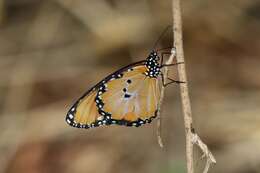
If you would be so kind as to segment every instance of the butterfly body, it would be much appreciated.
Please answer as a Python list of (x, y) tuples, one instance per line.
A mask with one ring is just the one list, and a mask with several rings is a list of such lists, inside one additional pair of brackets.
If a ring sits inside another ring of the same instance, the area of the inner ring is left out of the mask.
[(159, 57), (156, 51), (152, 51), (145, 60), (131, 64), (113, 73), (105, 78), (79, 98), (76, 102), (70, 109), (66, 117), (66, 122), (73, 127), (82, 128), (88, 128), (114, 124), (128, 126), (133, 126), (137, 127), (150, 122), (156, 117), (158, 106), (158, 101), (160, 96), (161, 80), (160, 82), (161, 67), (159, 61)]

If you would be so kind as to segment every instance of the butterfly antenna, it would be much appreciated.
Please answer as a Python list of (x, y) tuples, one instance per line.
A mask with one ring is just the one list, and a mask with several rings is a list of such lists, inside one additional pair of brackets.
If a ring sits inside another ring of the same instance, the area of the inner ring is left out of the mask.
[(169, 29), (170, 27), (171, 29), (172, 25), (168, 25), (163, 31), (160, 35), (159, 38), (158, 38), (153, 46), (153, 49), (151, 50), (155, 50), (156, 47), (159, 42), (164, 35)]

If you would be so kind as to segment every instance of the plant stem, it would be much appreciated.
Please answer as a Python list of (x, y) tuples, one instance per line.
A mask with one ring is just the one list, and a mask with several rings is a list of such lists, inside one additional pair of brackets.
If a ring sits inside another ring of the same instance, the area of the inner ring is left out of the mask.
[(182, 102), (182, 106), (184, 119), (185, 132), (186, 136), (186, 153), (187, 169), (187, 173), (194, 173), (193, 158), (193, 145), (195, 144), (200, 148), (203, 153), (203, 156), (206, 157), (206, 164), (203, 173), (207, 173), (211, 164), (216, 162), (215, 158), (209, 150), (206, 144), (204, 144), (200, 138), (195, 132), (194, 128), (192, 126), (192, 114), (190, 101), (188, 89), (188, 83), (185, 66), (185, 63), (183, 47), (182, 28), (181, 7), (180, 0), (172, 0), (173, 20), (173, 44), (176, 50), (176, 55), (177, 63), (183, 62), (178, 67), (179, 80), (182, 81), (186, 82), (184, 83), (180, 83), (180, 90)]
[[(192, 133), (192, 115), (189, 96), (188, 87), (187, 77), (186, 76), (185, 63), (178, 65), (179, 80), (181, 81), (185, 81), (185, 83), (181, 83), (180, 85), (180, 89), (182, 101), (182, 106), (184, 118), (185, 131), (186, 137), (186, 153), (187, 167), (187, 171), (188, 173), (192, 173), (194, 172), (193, 165), (193, 154)], [(181, 13), (180, 0), (174, 0), (172, 1), (173, 17), (173, 28), (174, 46), (176, 49), (177, 54), (176, 56), (177, 62), (185, 62), (184, 59), (183, 43), (182, 34), (182, 22)]]

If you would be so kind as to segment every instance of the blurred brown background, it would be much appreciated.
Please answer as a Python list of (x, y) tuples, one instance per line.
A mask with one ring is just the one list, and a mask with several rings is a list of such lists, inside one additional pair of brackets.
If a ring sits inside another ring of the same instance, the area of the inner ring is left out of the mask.
[[(166, 26), (172, 23), (171, 1), (147, 0), (0, 0), (0, 109), (0, 172), (15, 173), (55, 173), (59, 172), (78, 173), (185, 173), (185, 140), (178, 85), (172, 85), (167, 88), (163, 108), (163, 137), (165, 145), (164, 149), (159, 148), (156, 137), (156, 122), (136, 129), (117, 126), (103, 127), (88, 130), (71, 128), (65, 123), (64, 118), (69, 107), (82, 93), (108, 74), (125, 65), (145, 58), (150, 51), (155, 41)], [(222, 0), (216, 1), (198, 0), (196, 1), (183, 1), (184, 44), (194, 119), (195, 128), (217, 158), (217, 164), (209, 172), (216, 173), (260, 173), (260, 45), (260, 1), (232, 0)], [(200, 159), (201, 154), (196, 148), (195, 155), (196, 172), (202, 172), (203, 163)], [(168, 47), (172, 45), (172, 37), (170, 32), (162, 39), (160, 47)]]

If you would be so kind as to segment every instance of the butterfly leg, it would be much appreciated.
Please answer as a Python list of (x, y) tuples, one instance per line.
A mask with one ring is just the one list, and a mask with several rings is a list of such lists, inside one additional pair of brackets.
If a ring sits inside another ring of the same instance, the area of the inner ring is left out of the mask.
[(164, 55), (173, 55), (175, 58), (176, 54), (176, 48), (174, 47), (170, 47), (166, 48), (160, 49), (163, 50), (171, 48), (171, 49), (170, 53), (169, 51), (167, 52), (161, 52), (161, 64), (162, 66), (163, 62)]
[(162, 83), (164, 87), (165, 87), (170, 84), (175, 83), (179, 84), (182, 83), (187, 83), (183, 81), (179, 81), (171, 79), (172, 78), (166, 78), (171, 81), (167, 83), (164, 81), (164, 76), (165, 75), (161, 74), (162, 78)]
[[(168, 66), (172, 66), (180, 64), (184, 64), (184, 62), (175, 63), (171, 64), (163, 64), (164, 55), (170, 55), (174, 53), (171, 52), (161, 52), (161, 64), (160, 62), (161, 66), (159, 67), (163, 68), (161, 67)], [(175, 49), (175, 52), (176, 50), (176, 48), (171, 48), (174, 49)], [(176, 52), (175, 53), (174, 57), (175, 55), (176, 57)]]
[(163, 61), (164, 55), (171, 55), (171, 52), (162, 52), (161, 55), (161, 64), (163, 64)]
[(178, 83), (176, 84), (185, 83), (187, 82), (175, 80), (170, 78), (166, 78), (172, 82), (169, 83)]
[(184, 64), (184, 62), (180, 62), (171, 64), (163, 64), (163, 60), (165, 55), (171, 55), (171, 52), (162, 52), (161, 55), (161, 64), (160, 68), (167, 66), (172, 66), (180, 64)]
[(171, 66), (179, 65), (180, 64), (184, 64), (184, 62), (180, 62), (176, 63), (168, 64), (163, 64), (159, 67), (161, 68)]

